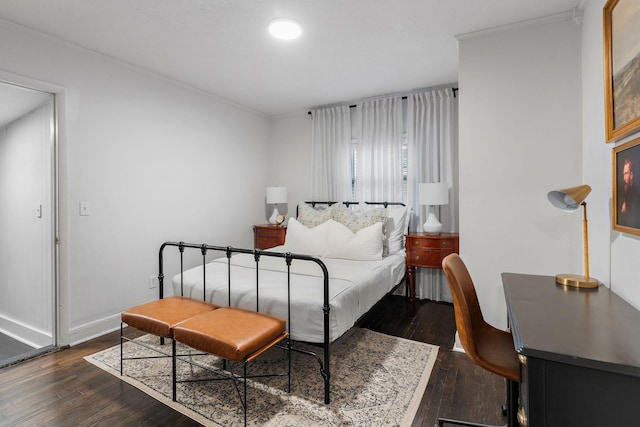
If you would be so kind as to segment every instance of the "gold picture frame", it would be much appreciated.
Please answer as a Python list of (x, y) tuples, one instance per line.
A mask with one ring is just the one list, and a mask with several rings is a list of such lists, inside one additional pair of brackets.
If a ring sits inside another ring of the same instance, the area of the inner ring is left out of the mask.
[(604, 49), (604, 73), (606, 138), (607, 142), (617, 141), (633, 133), (640, 128), (640, 42), (640, 30), (640, 3), (636, 0), (608, 0), (603, 9)]
[(613, 184), (612, 229), (636, 235), (640, 235), (640, 138), (638, 138), (613, 148)]

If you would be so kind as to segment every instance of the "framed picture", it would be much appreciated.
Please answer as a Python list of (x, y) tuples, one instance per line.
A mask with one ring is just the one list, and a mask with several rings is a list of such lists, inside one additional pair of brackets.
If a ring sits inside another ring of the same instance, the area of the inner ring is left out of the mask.
[(613, 229), (633, 234), (640, 235), (640, 138), (638, 138), (613, 148)]
[(631, 134), (640, 128), (640, 30), (640, 2), (636, 0), (608, 0), (603, 9), (604, 47), (604, 72), (606, 131), (607, 142), (615, 141)]

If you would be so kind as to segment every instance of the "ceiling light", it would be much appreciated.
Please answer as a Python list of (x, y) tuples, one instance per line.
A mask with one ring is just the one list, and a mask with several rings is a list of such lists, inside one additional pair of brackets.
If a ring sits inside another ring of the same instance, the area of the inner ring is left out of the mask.
[(302, 30), (299, 24), (295, 21), (291, 19), (280, 18), (272, 21), (269, 25), (269, 31), (272, 36), (279, 39), (286, 40), (292, 40), (298, 38), (302, 34)]

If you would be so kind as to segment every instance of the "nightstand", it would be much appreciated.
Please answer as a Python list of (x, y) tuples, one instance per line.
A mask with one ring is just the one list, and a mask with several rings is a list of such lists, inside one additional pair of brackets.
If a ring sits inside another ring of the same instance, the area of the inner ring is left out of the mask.
[(253, 229), (254, 231), (254, 248), (259, 249), (268, 249), (277, 246), (283, 245), (285, 241), (286, 230), (286, 226), (281, 226), (275, 225), (266, 224), (262, 225), (254, 225)]
[(448, 233), (430, 234), (417, 232), (405, 234), (406, 242), (406, 263), (408, 272), (409, 298), (412, 303), (415, 299), (415, 267), (442, 269), (442, 260), (448, 255), (452, 253), (459, 253), (459, 233)]

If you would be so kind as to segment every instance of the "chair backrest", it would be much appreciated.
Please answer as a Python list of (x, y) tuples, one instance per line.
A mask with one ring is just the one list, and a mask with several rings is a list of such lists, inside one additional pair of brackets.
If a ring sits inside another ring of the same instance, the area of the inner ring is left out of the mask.
[(476, 344), (476, 338), (480, 330), (486, 323), (483, 317), (479, 304), (474, 284), (468, 271), (463, 261), (457, 254), (454, 253), (449, 255), (443, 260), (442, 265), (452, 293), (457, 331), (462, 345), (469, 358), (477, 362), (480, 357)]

